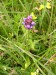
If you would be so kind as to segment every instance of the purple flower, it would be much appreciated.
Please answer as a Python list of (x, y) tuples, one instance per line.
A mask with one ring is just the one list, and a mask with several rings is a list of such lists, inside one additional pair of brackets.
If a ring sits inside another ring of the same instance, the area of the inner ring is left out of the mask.
[(33, 22), (32, 16), (29, 16), (23, 19), (24, 22), (22, 22), (25, 27), (25, 28), (29, 29), (33, 28), (33, 27), (35, 24), (35, 22)]

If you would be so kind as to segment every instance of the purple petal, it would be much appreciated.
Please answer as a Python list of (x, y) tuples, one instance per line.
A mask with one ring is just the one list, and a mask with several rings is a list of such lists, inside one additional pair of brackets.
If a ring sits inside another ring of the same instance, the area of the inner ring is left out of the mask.
[(27, 18), (23, 18), (24, 22)]
[(37, 23), (34, 22), (32, 22), (31, 25), (33, 26)]
[(23, 25), (25, 25), (25, 22), (22, 22)]
[(34, 27), (32, 26), (30, 26), (30, 29)]
[(25, 25), (25, 28), (30, 29), (32, 27), (29, 25)]
[(26, 18), (31, 19), (32, 19), (32, 16), (29, 16)]

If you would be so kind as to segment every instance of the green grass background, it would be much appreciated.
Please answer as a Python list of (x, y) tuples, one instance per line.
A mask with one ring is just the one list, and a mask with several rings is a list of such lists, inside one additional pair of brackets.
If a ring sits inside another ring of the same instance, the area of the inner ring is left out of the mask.
[[(0, 0), (0, 75), (31, 75), (31, 72), (35, 72), (38, 68), (39, 71), (38, 74), (35, 75), (56, 75), (56, 0), (52, 0), (50, 1), (51, 5), (51, 9), (50, 10), (48, 9), (44, 9), (41, 11), (36, 10), (35, 7), (39, 7), (41, 3), (42, 4), (48, 3), (47, 2), (47, 0)], [(22, 26), (23, 18), (27, 16), (32, 12), (34, 12), (37, 17), (36, 21), (35, 19), (36, 24), (35, 29), (39, 31), (37, 32), (33, 32), (32, 29), (30, 30), (25, 29), (23, 25)]]

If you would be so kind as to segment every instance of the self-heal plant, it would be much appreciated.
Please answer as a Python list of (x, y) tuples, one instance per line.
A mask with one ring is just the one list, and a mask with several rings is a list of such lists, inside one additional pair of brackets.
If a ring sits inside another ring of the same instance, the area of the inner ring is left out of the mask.
[(25, 28), (30, 29), (34, 28), (32, 27), (35, 26), (36, 23), (32, 20), (35, 19), (36, 19), (36, 18), (33, 13), (32, 14), (28, 16), (25, 18), (23, 18), (23, 22), (22, 22)]

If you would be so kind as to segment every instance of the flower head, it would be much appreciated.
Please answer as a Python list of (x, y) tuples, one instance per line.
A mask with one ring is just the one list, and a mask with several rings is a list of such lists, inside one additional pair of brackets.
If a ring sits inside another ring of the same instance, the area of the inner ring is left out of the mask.
[(34, 28), (32, 27), (36, 24), (35, 23), (32, 18), (32, 16), (29, 16), (23, 19), (24, 20), (23, 25), (24, 23), (25, 28), (29, 29)]

